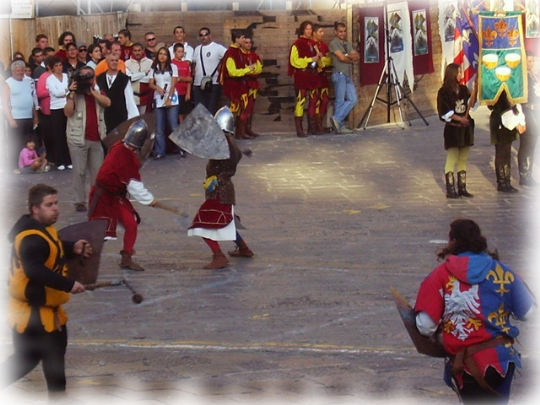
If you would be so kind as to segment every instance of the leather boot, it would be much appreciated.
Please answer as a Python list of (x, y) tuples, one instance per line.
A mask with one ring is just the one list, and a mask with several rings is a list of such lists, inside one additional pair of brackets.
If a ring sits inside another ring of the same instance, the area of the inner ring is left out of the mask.
[(458, 187), (458, 195), (460, 196), (469, 197), (469, 198), (474, 196), (468, 192), (466, 188), (466, 171), (460, 171), (457, 173)]
[(229, 262), (225, 255), (220, 251), (213, 254), (213, 261), (204, 266), (205, 269), (219, 269), (223, 268), (227, 266)]
[(237, 117), (235, 132), (235, 137), (238, 139), (251, 139), (251, 137), (246, 135), (246, 123), (245, 119), (241, 119), (240, 117)]
[(302, 123), (303, 119), (303, 117), (294, 117), (296, 130), (297, 137), (306, 137), (306, 135), (303, 131)]
[(520, 176), (519, 185), (532, 187), (539, 186), (539, 183), (538, 183), (532, 179), (532, 162), (530, 157), (526, 157), (528, 158), (521, 159), (519, 163), (519, 174)]
[(247, 119), (247, 123), (245, 133), (253, 138), (255, 138), (259, 136), (259, 134), (253, 132), (252, 129), (252, 124), (253, 114), (251, 114)]
[(71, 396), (66, 391), (58, 392), (49, 392), (49, 401), (46, 403), (49, 405), (85, 405), (86, 402)]
[(310, 135), (317, 135), (316, 117), (314, 116), (309, 116), (308, 114), (307, 120), (308, 118), (308, 123), (307, 134)]
[(446, 186), (446, 198), (452, 199), (456, 199), (460, 197), (459, 196), (455, 189), (454, 176), (453, 172), (449, 172), (445, 174)]
[(122, 256), (121, 261), (119, 265), (121, 269), (127, 269), (135, 271), (144, 271), (144, 268), (137, 263), (132, 260), (132, 255), (128, 252), (124, 250), (122, 250), (121, 252), (120, 250), (121, 258)]
[(234, 251), (228, 251), (229, 256), (234, 257), (244, 257), (249, 258), (253, 256), (254, 254), (249, 248), (243, 239), (238, 243), (238, 244)]
[(315, 116), (316, 120), (316, 128), (317, 134), (323, 135), (328, 133), (328, 131), (326, 131), (322, 124), (323, 120), (323, 117), (319, 114)]
[(515, 193), (519, 191), (511, 185), (511, 176), (510, 167), (507, 163), (496, 167), (497, 185), (497, 191), (507, 193)]

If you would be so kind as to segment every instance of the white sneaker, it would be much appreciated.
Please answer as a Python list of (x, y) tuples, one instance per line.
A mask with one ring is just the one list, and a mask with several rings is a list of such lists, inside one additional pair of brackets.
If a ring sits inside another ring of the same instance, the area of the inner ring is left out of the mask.
[(67, 165), (67, 168), (71, 170), (73, 169), (73, 167), (70, 163), (70, 165)]
[(50, 165), (46, 165), (43, 170), (43, 172), (47, 172), (50, 171)]
[(104, 241), (115, 240), (117, 240), (117, 237), (107, 236), (105, 236), (104, 239)]
[(65, 170), (65, 166), (64, 165), (60, 165), (56, 168), (60, 171), (61, 171)]

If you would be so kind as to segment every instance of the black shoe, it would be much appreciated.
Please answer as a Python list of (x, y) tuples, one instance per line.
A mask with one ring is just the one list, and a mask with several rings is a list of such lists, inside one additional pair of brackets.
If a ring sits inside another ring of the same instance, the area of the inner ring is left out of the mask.
[(522, 186), (535, 187), (539, 186), (540, 184), (538, 183), (530, 177), (520, 177), (519, 184), (520, 185)]
[(498, 186), (497, 191), (505, 193), (516, 193), (520, 190), (518, 190), (512, 186), (511, 185), (510, 183), (506, 183)]

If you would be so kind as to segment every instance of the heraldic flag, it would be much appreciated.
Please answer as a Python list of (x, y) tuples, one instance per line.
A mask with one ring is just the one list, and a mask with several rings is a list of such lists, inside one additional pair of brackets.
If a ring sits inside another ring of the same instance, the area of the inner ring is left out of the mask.
[(476, 79), (478, 63), (479, 44), (476, 29), (476, 16), (473, 12), (472, 8), (473, 4), (465, 4), (468, 3), (477, 3), (475, 2), (460, 1), (456, 18), (456, 23), (454, 37), (454, 62), (462, 67), (463, 75), (462, 83), (470, 89), (472, 88), (472, 84)]

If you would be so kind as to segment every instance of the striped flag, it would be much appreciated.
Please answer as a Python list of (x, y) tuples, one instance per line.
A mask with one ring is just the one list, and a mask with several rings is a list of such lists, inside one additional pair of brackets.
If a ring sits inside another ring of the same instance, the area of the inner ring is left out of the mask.
[(477, 15), (473, 13), (472, 8), (476, 3), (481, 3), (478, 1), (467, 1), (463, 0), (459, 2), (454, 39), (454, 63), (462, 66), (463, 74), (462, 84), (465, 84), (471, 90), (472, 84), (476, 78), (478, 63), (479, 47), (478, 36), (476, 30)]

